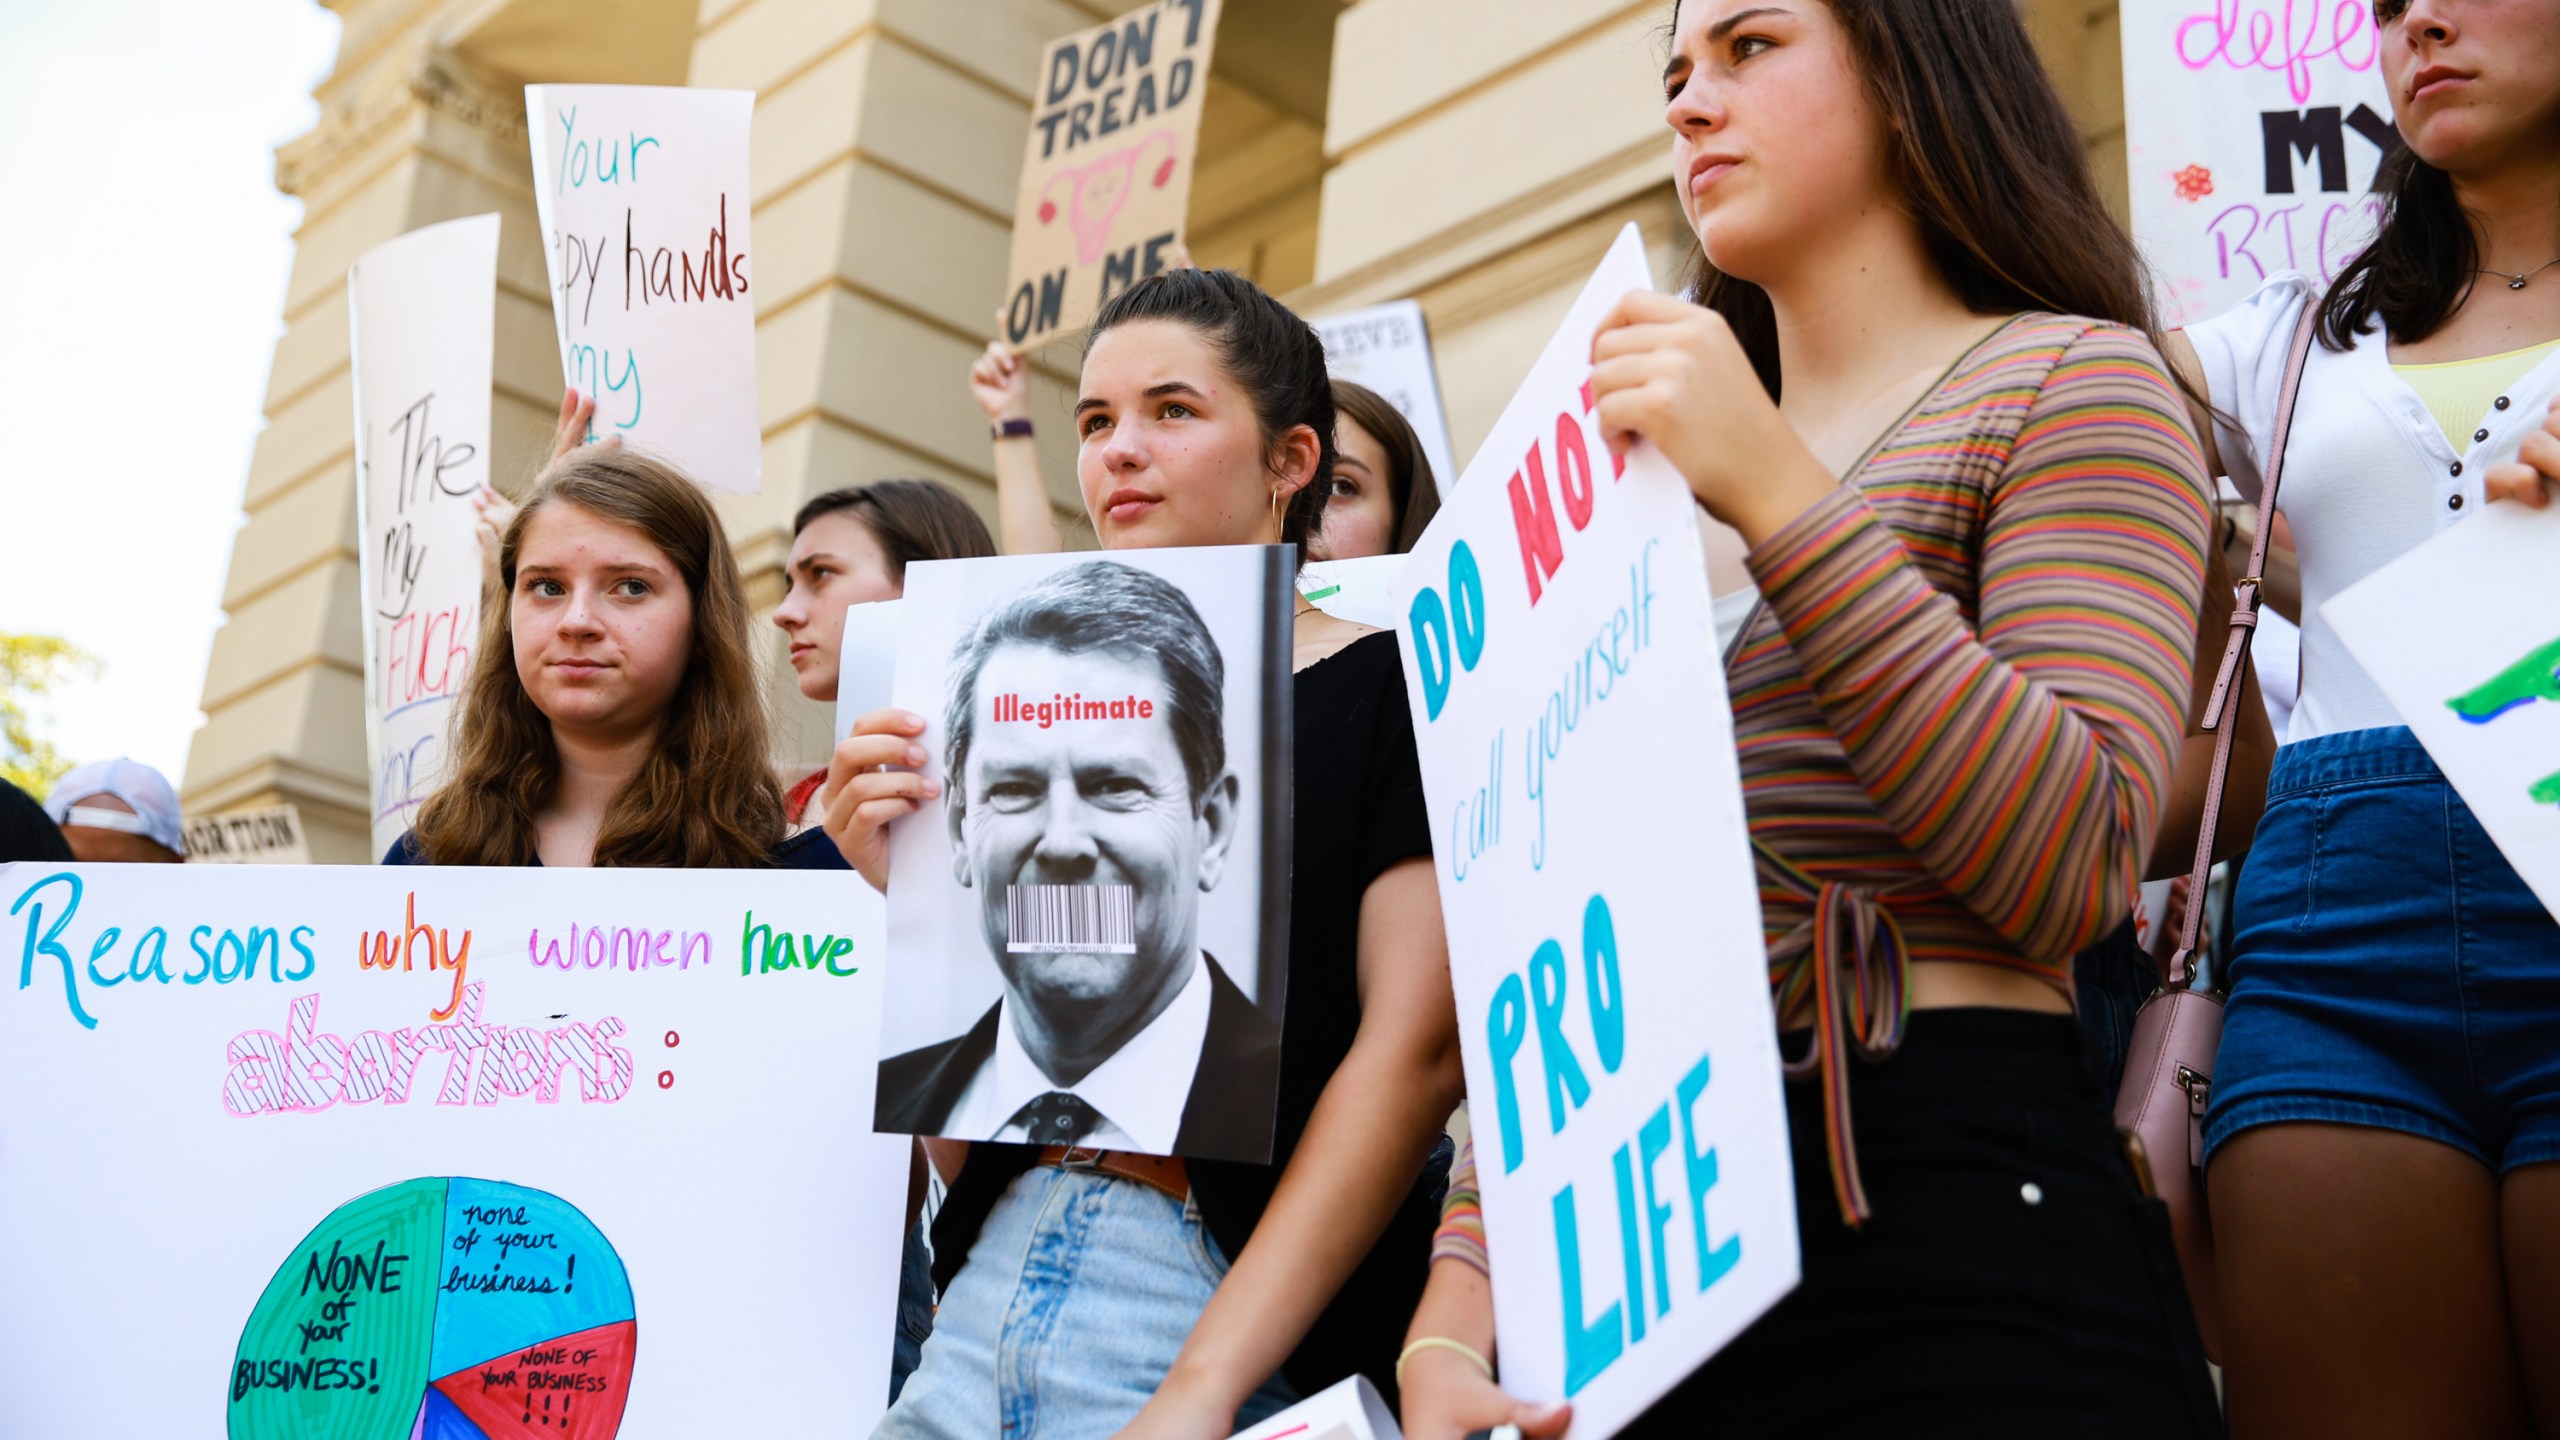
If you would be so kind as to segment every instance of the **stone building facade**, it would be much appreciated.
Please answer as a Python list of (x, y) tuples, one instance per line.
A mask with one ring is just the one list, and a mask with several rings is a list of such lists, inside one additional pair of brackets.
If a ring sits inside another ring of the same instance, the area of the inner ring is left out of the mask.
[[(752, 169), (764, 493), (718, 499), (757, 603), (777, 601), (791, 513), (812, 493), (885, 475), (935, 475), (994, 513), (984, 419), (965, 392), (964, 371), (989, 334), (1004, 275), (1011, 208), (1038, 52), (1047, 39), (1127, 8), (1110, 0), (324, 0), (344, 24), (315, 129), (278, 149), (276, 183), (305, 207), (238, 535), (183, 789), (190, 812), (295, 803), (318, 861), (370, 859), (345, 271), (364, 250), (411, 228), (493, 209), (503, 216), (496, 329), (493, 477), (520, 488), (539, 461), (561, 384), (530, 176), (521, 87), (530, 82), (688, 84), (756, 90)], [(1309, 314), (1412, 295), (1429, 316), (1456, 455), (1470, 455), (1614, 229), (1636, 220), (1668, 277), (1688, 246), (1667, 172), (1656, 86), (1667, 0), (1225, 0), (1188, 227), (1196, 261), (1241, 269)], [(2021, 0), (2113, 196), (2123, 197), (2123, 143), (2114, 0)], [(1074, 357), (1061, 345), (1044, 356), (1034, 398), (1054, 500), (1072, 535), (1084, 531), (1072, 484), (1066, 401)], [(776, 632), (765, 637), (783, 760), (822, 755), (826, 718), (795, 694)]]

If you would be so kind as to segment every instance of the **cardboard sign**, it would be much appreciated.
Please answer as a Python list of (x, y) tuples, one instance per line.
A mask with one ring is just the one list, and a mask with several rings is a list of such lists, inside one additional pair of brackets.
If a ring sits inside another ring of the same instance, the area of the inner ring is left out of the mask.
[(2560, 569), (2560, 507), (2534, 511), (2514, 503), (2493, 503), (2327, 601), (2320, 609), (2356, 660), (2383, 691), (2512, 866), (2555, 917), (2560, 917)]
[(263, 809), (186, 817), (184, 824), (185, 855), (188, 864), (309, 864), (311, 859), (296, 807), (287, 804)]
[(1596, 324), (1625, 291), (1651, 286), (1639, 232), (1629, 224), (1581, 294), (1397, 580), (1402, 646), (1434, 836), (1488, 1240), (1504, 1387), (1526, 1399), (1575, 1403), (1574, 1436), (1607, 1437), (1635, 1417), (1793, 1287), (1799, 1275), (1793, 1181), (1765, 948), (1726, 692), (1689, 488), (1649, 444), (1613, 462), (1586, 399)]
[(1105, 299), (1136, 280), (1173, 266), (1182, 239), (1213, 46), (1223, 0), (1158, 0), (1112, 21), (1056, 39), (1043, 52), (1017, 201), (1004, 314), (1005, 340), (1018, 349), (1032, 349), (1085, 326)]
[[(572, 871), (334, 867), (318, 870), (0, 865), (0, 950), (15, 958), (0, 993), (0, 1418), (0, 1434), (228, 1435), (234, 1440), (562, 1435), (577, 1439), (867, 1433), (886, 1403), (910, 1145), (867, 1134), (880, 986), (880, 901), (848, 876), (784, 871)], [(148, 1310), (148, 1357), (135, 1352), (137, 1305)]]
[[(894, 963), (881, 1049), (880, 1130), (969, 1140), (1040, 1141), (1264, 1163), (1273, 1148), (1290, 895), (1290, 546), (1242, 546), (998, 557), (910, 564), (900, 609), (894, 704), (928, 718), (923, 773), (944, 791), (892, 825), (889, 918)], [(1028, 1105), (1062, 1091), (1092, 1113), (1025, 1115)]]
[(2272, 273), (2298, 269), (2325, 285), (2369, 243), (2381, 203), (2368, 193), (2379, 161), (2398, 142), (2379, 59), (2381, 39), (2367, 4), (2298, 4), (2293, 0), (2121, 0), (2120, 21), (2133, 232), (2156, 278), (2163, 325), (2182, 325), (2226, 310)]
[(368, 251), (347, 273), (367, 676), (366, 725), (372, 776), (372, 849), (382, 853), (409, 827), (416, 809), (443, 779), (452, 704), (468, 677), (480, 619), (483, 566), (472, 495), (488, 479), (496, 257), (501, 217), (490, 214), (424, 227)]
[(760, 486), (761, 434), (756, 401), (755, 316), (750, 294), (749, 147), (753, 92), (644, 86), (530, 85), (525, 90), (535, 183), (565, 384), (598, 399), (592, 438), (611, 433), (665, 460), (710, 490), (753, 494)]
[(1438, 491), (1445, 497), (1459, 475), (1449, 447), (1446, 419), (1432, 359), (1427, 323), (1418, 301), (1407, 299), (1310, 320), (1324, 344), (1329, 374), (1373, 389), (1413, 426), (1432, 468)]

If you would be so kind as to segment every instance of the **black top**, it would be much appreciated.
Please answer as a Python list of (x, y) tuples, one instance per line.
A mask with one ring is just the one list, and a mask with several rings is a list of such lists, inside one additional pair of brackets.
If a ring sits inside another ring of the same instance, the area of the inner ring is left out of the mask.
[[(1215, 958), (1204, 954), (1211, 996), (1202, 1051), (1172, 1148), (1179, 1154), (1261, 1154), (1270, 1137), (1282, 1029), (1233, 983)], [(1002, 1007), (1000, 999), (966, 1033), (882, 1061), (876, 1094), (876, 1130), (888, 1133), (949, 1135), (952, 1113), (972, 1082), (993, 1058)]]
[[(1324, 1087), (1349, 1051), (1360, 1017), (1356, 961), (1360, 905), (1369, 883), (1394, 864), (1431, 853), (1428, 819), (1396, 639), (1383, 632), (1366, 636), (1294, 677), (1293, 856), (1285, 1023), (1273, 1164), (1190, 1160), (1185, 1166), (1205, 1222), (1225, 1254), (1237, 1257), (1250, 1239)], [(1376, 1243), (1283, 1367), (1298, 1392), (1312, 1395), (1358, 1370), (1392, 1398), (1394, 1360), (1422, 1292), (1445, 1173), (1435, 1166), (1421, 1174)], [(970, 1245), (1005, 1189), (1036, 1162), (1033, 1147), (979, 1143), (949, 1193), (933, 1228), (936, 1281), (947, 1288), (968, 1256)]]
[(71, 862), (76, 858), (55, 822), (38, 801), (8, 781), (0, 780), (0, 864), (13, 861)]
[[(812, 870), (847, 870), (851, 868), (823, 829), (812, 827), (778, 843), (771, 852), (771, 863), (776, 868)], [(380, 863), (387, 865), (424, 865), (429, 863), (418, 850), (413, 832), (404, 832), (387, 850)], [(535, 868), (542, 868), (538, 856), (529, 863)]]

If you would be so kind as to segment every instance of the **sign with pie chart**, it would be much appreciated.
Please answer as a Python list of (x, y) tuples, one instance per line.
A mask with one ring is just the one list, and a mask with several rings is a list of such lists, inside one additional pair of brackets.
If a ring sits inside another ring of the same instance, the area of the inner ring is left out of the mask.
[(249, 1314), (231, 1372), (227, 1433), (235, 1440), (613, 1440), (623, 1418), (636, 1346), (636, 1315), (629, 1278), (611, 1243), (578, 1208), (550, 1193), (492, 1180), (436, 1177), (407, 1180), (358, 1197), (333, 1211), (287, 1256)]

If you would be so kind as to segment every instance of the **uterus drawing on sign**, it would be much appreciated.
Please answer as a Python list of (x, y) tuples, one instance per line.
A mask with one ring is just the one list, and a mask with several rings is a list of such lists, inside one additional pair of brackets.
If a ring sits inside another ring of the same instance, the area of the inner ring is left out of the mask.
[[(2445, 703), (2466, 723), (2483, 726), (2518, 708), (2539, 703), (2560, 703), (2560, 637), (2533, 649), (2494, 676), (2470, 690), (2449, 698)], [(2560, 805), (2560, 772), (2555, 772), (2528, 786), (2528, 796), (2534, 803)]]
[(1053, 196), (1062, 185), (1068, 189), (1068, 222), (1076, 243), (1078, 264), (1098, 263), (1106, 253), (1113, 223), (1133, 193), (1135, 179), (1147, 154), (1161, 145), (1162, 156), (1148, 177), (1152, 187), (1161, 188), (1172, 180), (1179, 145), (1173, 130), (1158, 130), (1132, 145), (1104, 155), (1083, 166), (1058, 170), (1043, 187), (1036, 217), (1043, 226), (1053, 222), (1059, 212)]

